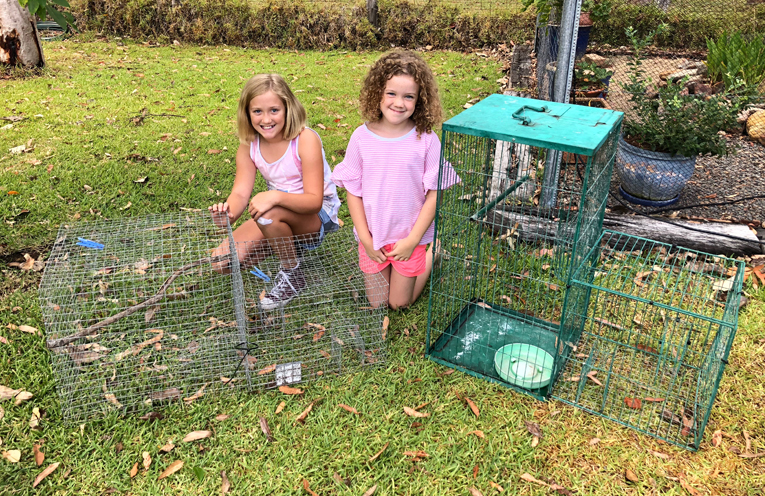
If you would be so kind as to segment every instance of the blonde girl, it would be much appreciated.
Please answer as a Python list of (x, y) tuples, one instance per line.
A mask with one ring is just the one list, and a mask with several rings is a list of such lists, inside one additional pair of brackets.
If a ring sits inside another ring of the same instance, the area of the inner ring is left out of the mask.
[[(438, 189), (447, 189), (460, 180), (449, 166), (439, 184), (440, 141), (432, 129), (442, 121), (442, 109), (435, 78), (424, 60), (413, 52), (395, 51), (382, 56), (372, 67), (366, 77), (360, 95), (361, 111), (367, 122), (355, 130), (350, 140), (343, 162), (336, 167), (332, 177), (334, 182), (347, 190), (347, 200), (358, 242), (359, 266), (367, 276), (367, 295), (373, 307), (386, 303), (393, 309), (405, 307), (415, 301), (423, 291), (432, 267), (432, 251), (425, 246), (433, 241), (433, 224)], [(381, 273), (389, 283), (387, 294), (374, 293), (374, 274)]]
[[(280, 258), (281, 266), (272, 289), (260, 303), (267, 310), (284, 306), (305, 288), (306, 283), (300, 264), (298, 249), (293, 241), (284, 238), (311, 234), (316, 242), (321, 242), (325, 234), (338, 228), (337, 212), (340, 204), (325, 157), (321, 140), (317, 133), (306, 126), (306, 111), (279, 74), (259, 74), (248, 80), (241, 92), (237, 114), (238, 135), (240, 142), (236, 157), (236, 174), (232, 191), (225, 202), (212, 205), (208, 208), (219, 221), (226, 215), (232, 224), (247, 210), (251, 217), (237, 228), (233, 234), (240, 260), (249, 265), (257, 264), (273, 252)], [(268, 189), (251, 196), (258, 171), (264, 176)], [(228, 252), (228, 245), (224, 243), (217, 249), (216, 256)]]

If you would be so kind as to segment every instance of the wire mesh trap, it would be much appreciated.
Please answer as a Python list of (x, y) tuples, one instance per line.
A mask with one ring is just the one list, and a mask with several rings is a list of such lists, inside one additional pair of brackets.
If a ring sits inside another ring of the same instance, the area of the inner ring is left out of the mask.
[(436, 259), (440, 259), (431, 279), (427, 352), (431, 359), (542, 398), (547, 397), (554, 372), (560, 368), (560, 357), (555, 352), (566, 287), (573, 270), (599, 239), (622, 114), (608, 110), (492, 95), (444, 124), (441, 174), (449, 173), (448, 162), (462, 181), (439, 196), (436, 219)]
[(221, 377), (233, 371), (237, 359), (236, 346), (244, 338), (237, 319), (237, 301), (241, 299), (241, 285), (234, 276), (220, 273), (215, 266), (231, 266), (238, 277), (238, 262), (235, 257), (214, 255), (214, 250), (223, 243), (233, 245), (230, 227), (216, 228), (208, 213), (189, 212), (64, 226), (60, 228), (41, 283), (40, 302), (64, 420), (79, 420), (112, 410), (131, 411), (150, 409), (167, 402), (182, 400), (190, 402), (224, 387)]
[[(343, 229), (326, 235), (320, 244), (314, 235), (294, 236), (290, 238), (273, 239), (266, 243), (239, 243), (238, 248), (242, 262), (242, 272), (247, 320), (247, 353), (240, 352), (244, 369), (253, 387), (265, 389), (313, 380), (329, 374), (340, 374), (382, 364), (386, 356), (384, 343), (387, 326), (383, 324), (387, 314), (386, 306), (371, 307), (366, 294), (388, 294), (388, 283), (381, 274), (364, 275), (358, 267), (357, 245), (351, 229)], [(268, 305), (270, 294), (284, 287), (281, 260), (286, 253), (294, 253), (299, 260), (299, 273), (291, 272), (289, 284), (301, 291), (285, 305), (274, 307)]]
[(697, 449), (701, 441), (735, 334), (744, 273), (744, 262), (693, 251), (679, 250), (669, 245), (606, 230), (602, 238), (603, 251), (596, 245), (572, 277), (572, 287), (567, 295), (560, 347), (566, 349), (568, 362), (552, 393), (554, 397), (682, 447)]

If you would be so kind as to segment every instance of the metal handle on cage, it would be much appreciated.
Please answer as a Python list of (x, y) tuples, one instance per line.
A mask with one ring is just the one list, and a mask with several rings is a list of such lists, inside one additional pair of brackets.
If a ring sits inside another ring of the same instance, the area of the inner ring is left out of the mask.
[(530, 118), (522, 115), (523, 111), (527, 109), (537, 112), (547, 112), (548, 110), (547, 106), (537, 107), (532, 106), (528, 105), (524, 105), (512, 114), (512, 118), (516, 119), (521, 121), (522, 125), (527, 126), (532, 122)]

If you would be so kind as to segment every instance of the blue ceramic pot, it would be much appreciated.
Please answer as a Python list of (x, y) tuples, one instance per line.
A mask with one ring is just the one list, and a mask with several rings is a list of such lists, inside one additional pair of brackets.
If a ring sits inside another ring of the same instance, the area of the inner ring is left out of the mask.
[(620, 137), (615, 164), (615, 169), (623, 190), (633, 197), (640, 199), (652, 201), (665, 201), (677, 198), (693, 174), (695, 169), (696, 157), (687, 157), (665, 153), (646, 150), (633, 146)]

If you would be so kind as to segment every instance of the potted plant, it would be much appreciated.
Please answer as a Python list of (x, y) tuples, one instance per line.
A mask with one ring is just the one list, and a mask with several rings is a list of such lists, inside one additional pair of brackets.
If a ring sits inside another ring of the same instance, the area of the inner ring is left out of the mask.
[(583, 0), (580, 14), (575, 55), (575, 59), (577, 60), (584, 56), (588, 45), (590, 32), (594, 23), (607, 19), (610, 14), (612, 7), (612, 0)]
[[(579, 21), (579, 28), (577, 32), (577, 39), (575, 59), (579, 59), (585, 54), (589, 39), (589, 34), (594, 22), (599, 22), (606, 19), (610, 14), (613, 0), (584, 0), (582, 4)], [(533, 5), (538, 15), (538, 26), (545, 28), (545, 34), (554, 38), (552, 45), (554, 50), (551, 55), (553, 59), (557, 56), (558, 23), (554, 20), (551, 24), (551, 17), (553, 13), (560, 17), (563, 6), (563, 0), (522, 0), (523, 12)]]
[(572, 93), (577, 97), (602, 98), (606, 97), (610, 80), (614, 73), (609, 67), (600, 67), (596, 63), (580, 60), (575, 65)]
[(673, 204), (677, 200), (681, 191), (695, 170), (696, 157), (701, 154), (722, 155), (729, 151), (727, 141), (718, 131), (731, 129), (735, 126), (738, 109), (737, 102), (728, 100), (722, 95), (691, 95), (683, 91), (685, 80), (678, 82), (667, 81), (666, 87), (657, 87), (642, 69), (642, 50), (667, 27), (663, 25), (642, 39), (638, 39), (632, 26), (626, 30), (626, 34), (633, 46), (634, 52), (632, 59), (628, 64), (630, 68), (629, 82), (621, 85), (630, 98), (633, 107), (624, 121), (615, 164), (615, 168), (621, 184), (620, 191), (625, 198), (636, 203), (654, 206)]

